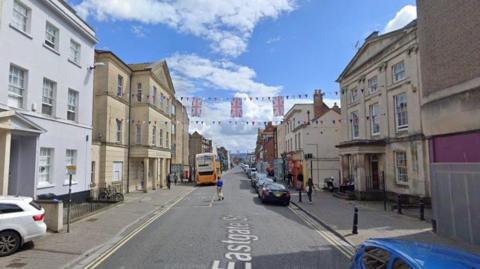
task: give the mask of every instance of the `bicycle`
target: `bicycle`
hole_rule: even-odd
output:
[[[125,200],[124,199],[124,195],[120,192],[117,191],[116,188],[115,188],[110,185],[109,186],[105,188],[100,192],[98,196],[98,200],[103,201],[113,201],[117,202]]]

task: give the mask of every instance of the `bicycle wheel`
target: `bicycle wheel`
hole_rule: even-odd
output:
[[[101,192],[98,196],[98,200],[102,201],[106,201],[108,200],[108,196],[107,192]]]
[[[117,201],[123,201],[124,199],[124,195],[121,193],[115,193],[114,196],[114,200]]]

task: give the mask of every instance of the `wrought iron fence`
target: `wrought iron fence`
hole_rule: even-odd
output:
[[[73,222],[83,217],[84,216],[101,209],[109,206],[113,203],[90,202],[87,202],[83,203],[75,203],[71,204],[70,213],[70,221]],[[67,212],[68,204],[64,204],[63,217],[63,224],[67,223]]]

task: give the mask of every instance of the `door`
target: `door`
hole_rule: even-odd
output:
[[[19,193],[19,180],[18,176],[19,154],[19,144],[17,140],[16,139],[12,139],[11,141],[10,156],[9,171],[8,186],[8,194],[11,195],[18,195]]]
[[[378,161],[378,159],[377,155],[372,155],[371,160],[371,167],[372,183],[372,187],[374,190],[378,190],[380,189],[379,180]]]
[[[112,183],[121,182],[123,178],[122,171],[123,173],[123,162],[113,162],[113,170],[112,179]]]

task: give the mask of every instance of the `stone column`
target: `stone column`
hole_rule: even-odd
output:
[[[152,185],[152,189],[156,191],[158,179],[158,158],[154,158],[153,161],[153,172]]]
[[[4,130],[0,132],[0,153],[1,151],[0,158],[0,195],[8,195],[9,174],[10,158],[11,139],[11,135],[10,131]]]
[[[160,158],[160,168],[159,166],[160,173],[160,177],[159,179],[160,183],[160,187],[163,188],[164,188],[166,184],[165,183],[165,178],[166,174],[165,176],[164,165],[164,158]]]
[[[358,154],[354,156],[356,157],[356,162],[355,164],[357,168],[357,175],[355,181],[355,186],[356,190],[361,191],[366,191],[366,175],[365,158],[365,154]]]
[[[143,191],[146,192],[148,192],[149,185],[149,181],[148,177],[149,173],[149,158],[144,158],[144,176],[143,180],[144,182],[143,187],[144,187]]]

